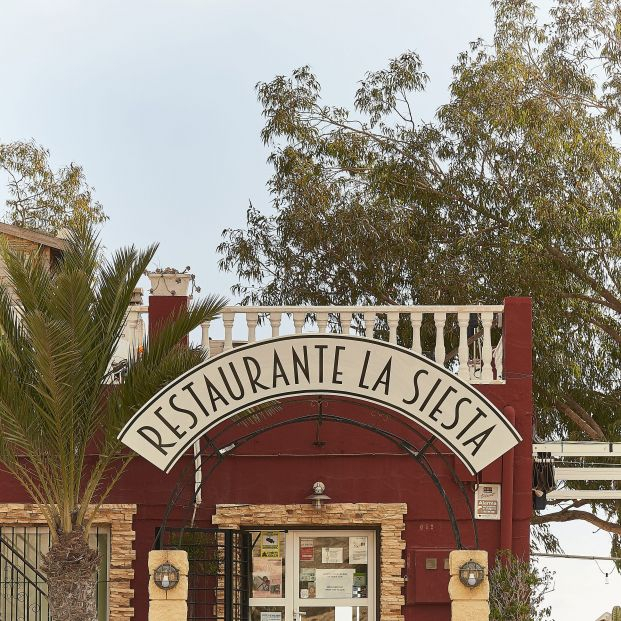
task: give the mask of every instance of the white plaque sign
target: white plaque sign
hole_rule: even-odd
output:
[[[476,519],[485,520],[501,520],[501,484],[480,483],[475,492],[475,515]]]
[[[316,597],[319,599],[331,598],[348,599],[352,597],[354,569],[345,568],[341,569],[316,569]]]

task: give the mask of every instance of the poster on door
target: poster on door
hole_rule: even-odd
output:
[[[322,550],[322,564],[338,564],[343,563],[343,548],[337,547],[339,548],[323,547]]]
[[[343,568],[345,569],[316,569],[316,576],[315,586],[317,598],[336,598],[340,599],[352,597],[353,581],[355,569]]]
[[[252,559],[252,569],[253,597],[260,598],[278,598],[282,597],[282,559],[266,558],[256,557]]]
[[[277,531],[262,531],[260,537],[260,556],[266,558],[281,558],[280,549],[280,533]]]
[[[349,537],[349,564],[367,564],[367,537],[363,536],[358,536],[356,537]]]
[[[300,538],[300,561],[314,561],[314,539],[310,538]]]

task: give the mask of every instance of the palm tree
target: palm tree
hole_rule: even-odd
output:
[[[71,230],[66,249],[54,270],[50,271],[38,255],[25,256],[13,253],[5,246],[0,250],[8,273],[7,282],[0,289],[0,463],[20,482],[45,517],[51,532],[51,547],[43,562],[47,574],[50,610],[55,621],[96,621],[94,573],[98,562],[97,552],[88,548],[88,531],[97,511],[133,457],[121,447],[116,435],[130,416],[156,391],[206,357],[201,348],[183,345],[183,337],[203,322],[213,319],[226,301],[212,296],[178,314],[137,353],[130,356],[123,383],[112,386],[108,380],[111,361],[122,333],[130,300],[136,284],[155,254],[156,245],[141,252],[132,247],[117,251],[110,260],[103,259],[98,236],[90,225],[77,225]],[[87,458],[87,453],[98,455],[94,462]]]

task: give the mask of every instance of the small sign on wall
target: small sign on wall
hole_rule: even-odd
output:
[[[477,488],[475,492],[475,515],[476,519],[487,520],[501,520],[501,484],[481,483]]]
[[[260,537],[260,556],[266,558],[281,558],[280,549],[280,533],[277,531],[262,531]]]

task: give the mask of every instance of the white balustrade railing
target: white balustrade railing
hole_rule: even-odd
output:
[[[125,325],[120,339],[113,357],[111,367],[109,370],[109,383],[117,383],[122,381],[125,370],[126,362],[130,357],[135,355],[143,344],[146,338],[144,316],[148,316],[148,306],[140,304],[133,304],[128,307]]]
[[[492,343],[492,328],[502,330],[502,318],[504,309],[503,305],[468,305],[464,306],[304,306],[225,306],[220,316],[212,324],[220,323],[219,332],[223,329],[224,339],[218,340],[210,338],[210,330],[215,326],[208,323],[202,324],[202,344],[213,355],[229,350],[236,345],[290,334],[333,333],[353,334],[367,338],[383,338],[394,344],[406,345],[414,352],[425,355],[452,370],[462,379],[471,383],[503,382],[503,359],[502,332],[499,341]],[[433,341],[433,347],[429,350],[429,341]],[[424,342],[428,346],[423,350]]]
[[[129,307],[127,317],[123,338],[128,344],[130,349],[133,350],[141,346],[145,338],[145,326],[143,318],[143,314],[148,314],[148,307],[141,305],[133,305]]]

